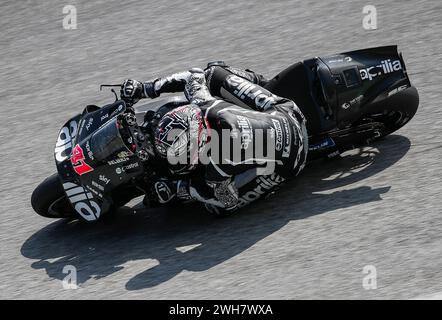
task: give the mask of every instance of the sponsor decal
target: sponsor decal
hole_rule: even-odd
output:
[[[107,162],[109,165],[113,165],[120,164],[126,162],[130,160],[128,157],[121,157],[123,158],[117,157],[119,158],[116,158]]]
[[[280,151],[282,150],[283,142],[283,137],[282,128],[279,120],[273,119],[272,120],[272,121],[274,129],[276,135],[275,144],[275,149],[276,151]]]
[[[94,156],[92,151],[91,150],[90,143],[89,139],[86,144],[86,149],[88,156],[91,160],[94,160]]]
[[[99,198],[103,198],[103,194],[102,193],[98,191],[94,188],[92,186],[86,185],[85,187],[97,197]],[[95,183],[96,185],[96,182]]]
[[[291,143],[291,135],[290,137],[291,132],[288,121],[286,118],[282,118],[283,122],[284,131],[285,135],[284,146],[282,157],[289,157],[290,153]]]
[[[112,113],[111,111],[110,117],[112,117],[119,113],[123,110],[123,105],[118,105],[117,109],[115,109]]]
[[[86,127],[86,129],[88,132],[93,122],[93,117],[90,117],[85,127]]]
[[[122,151],[118,153],[117,156],[119,158],[125,158],[129,157],[133,155],[133,153],[129,151]]]
[[[388,74],[394,72],[402,70],[402,66],[400,60],[396,60],[392,61],[389,59],[385,60],[382,60],[380,64],[366,68],[361,69],[359,70],[360,74],[362,80],[367,80],[371,81],[374,77],[380,76],[384,74]]]
[[[393,95],[408,88],[408,85],[404,85],[399,87],[398,87],[392,90],[388,93],[388,97],[389,96]]]
[[[111,180],[104,175],[99,175],[99,181],[103,182],[106,186],[110,181]]]
[[[241,147],[244,149],[248,149],[249,145],[253,140],[253,133],[250,121],[247,117],[239,115],[237,115],[237,124],[240,131],[241,137]]]
[[[92,181],[91,183],[93,187],[97,188],[101,191],[104,191],[104,186],[101,185],[95,181]]]
[[[319,143],[310,145],[309,147],[309,151],[314,151],[319,149],[332,147],[335,146],[335,143],[332,138],[329,137]]]
[[[63,187],[69,199],[77,213],[81,216],[88,221],[93,221],[99,218],[101,213],[101,209],[99,205],[95,202],[92,194],[87,190],[83,187],[77,184],[71,182],[63,183]]]
[[[360,104],[364,97],[363,95],[359,95],[359,96],[349,101],[342,104],[341,107],[341,108],[345,110],[349,109],[349,108]]]
[[[120,174],[129,170],[134,169],[139,167],[139,163],[137,162],[133,162],[135,163],[128,164],[128,165],[116,168],[116,173],[119,174]]]
[[[82,175],[89,172],[93,171],[94,169],[85,162],[85,157],[82,148],[77,144],[72,151],[71,157],[70,160],[72,164],[74,170],[77,174]]]
[[[263,92],[260,87],[243,78],[233,75],[229,75],[226,80],[234,89],[234,95],[235,95],[242,100],[246,100],[244,99],[247,98],[254,100],[256,106],[262,110],[265,110],[275,104],[275,99],[273,95]]]
[[[247,192],[238,199],[238,208],[242,207],[259,198],[265,194],[276,186],[286,180],[275,173],[271,174],[273,175],[267,176],[261,176],[255,180],[258,184],[254,189]]]
[[[135,163],[132,163],[128,165],[122,167],[122,170],[125,171],[139,167],[139,163],[137,162],[133,162]]]
[[[332,57],[331,60],[326,61],[331,64],[333,63],[337,63],[350,62],[352,61],[352,58],[348,56],[344,57],[341,57],[337,56],[338,57]]]
[[[60,131],[58,137],[56,144],[55,151],[55,157],[57,162],[61,162],[67,159],[69,154],[72,147],[72,142],[77,135],[78,123],[75,121],[71,121],[68,126],[63,127]]]

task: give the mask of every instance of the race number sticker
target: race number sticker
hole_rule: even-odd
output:
[[[71,158],[70,158],[73,168],[77,174],[82,175],[89,172],[93,171],[92,167],[85,163],[85,157],[82,148],[77,144],[74,148],[71,155]]]

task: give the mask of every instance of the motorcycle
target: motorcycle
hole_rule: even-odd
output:
[[[119,98],[113,88],[116,102],[100,107],[90,104],[79,114],[68,120],[60,130],[54,151],[57,173],[49,177],[37,186],[31,197],[32,208],[41,216],[52,218],[80,218],[87,221],[97,221],[103,213],[122,206],[134,198],[145,195],[148,200],[152,182],[158,176],[171,175],[156,158],[152,142],[154,125],[159,121],[161,110],[169,110],[189,103],[183,96],[179,95],[134,106],[128,101]],[[410,121],[417,111],[419,100],[417,89],[411,85],[402,55],[394,45],[347,52],[324,57],[316,57],[296,63],[285,69],[268,82],[265,88],[277,95],[293,100],[306,117],[309,140],[308,162],[321,158],[333,158],[345,151],[371,143],[394,132]],[[100,90],[104,87],[121,85],[101,85]]]

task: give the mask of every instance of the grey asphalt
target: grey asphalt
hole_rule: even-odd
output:
[[[3,1],[0,5],[1,106],[0,145],[0,299],[103,299],[186,299],[268,298],[295,299],[363,299],[439,297],[442,290],[442,196],[441,166],[442,148],[441,65],[442,5],[441,1],[234,1],[230,2],[194,1]],[[418,113],[406,127],[372,147],[358,150],[336,161],[314,163],[277,195],[255,205],[230,218],[216,219],[193,208],[179,208],[136,213],[122,212],[115,219],[97,226],[45,219],[35,214],[30,207],[30,195],[39,182],[54,172],[53,149],[59,129],[69,117],[82,110],[86,104],[103,104],[113,100],[111,93],[98,91],[98,84],[119,82],[128,77],[144,80],[197,66],[202,67],[209,60],[223,59],[236,66],[250,68],[270,76],[292,63],[313,56],[397,43],[404,56],[412,81],[419,90],[421,101]],[[369,31],[362,29],[363,5],[375,4],[378,15],[378,29]],[[62,7],[68,4],[76,5],[78,30],[64,30]],[[65,265],[76,266],[79,287],[74,291],[62,287]],[[363,267],[373,265],[377,272],[377,289],[367,290],[363,288]]]

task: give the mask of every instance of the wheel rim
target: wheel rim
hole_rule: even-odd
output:
[[[70,203],[68,203],[67,199],[65,196],[61,196],[50,205],[48,209],[48,214],[54,217],[68,217],[73,216],[74,213],[73,210],[68,210],[72,208],[71,207]]]
[[[386,135],[393,132],[397,130],[407,123],[410,119],[406,113],[399,111],[393,110],[395,111],[386,111],[382,113],[374,114],[370,114],[363,118],[361,122],[379,122],[384,124],[385,128],[386,129],[382,131],[381,136]]]

